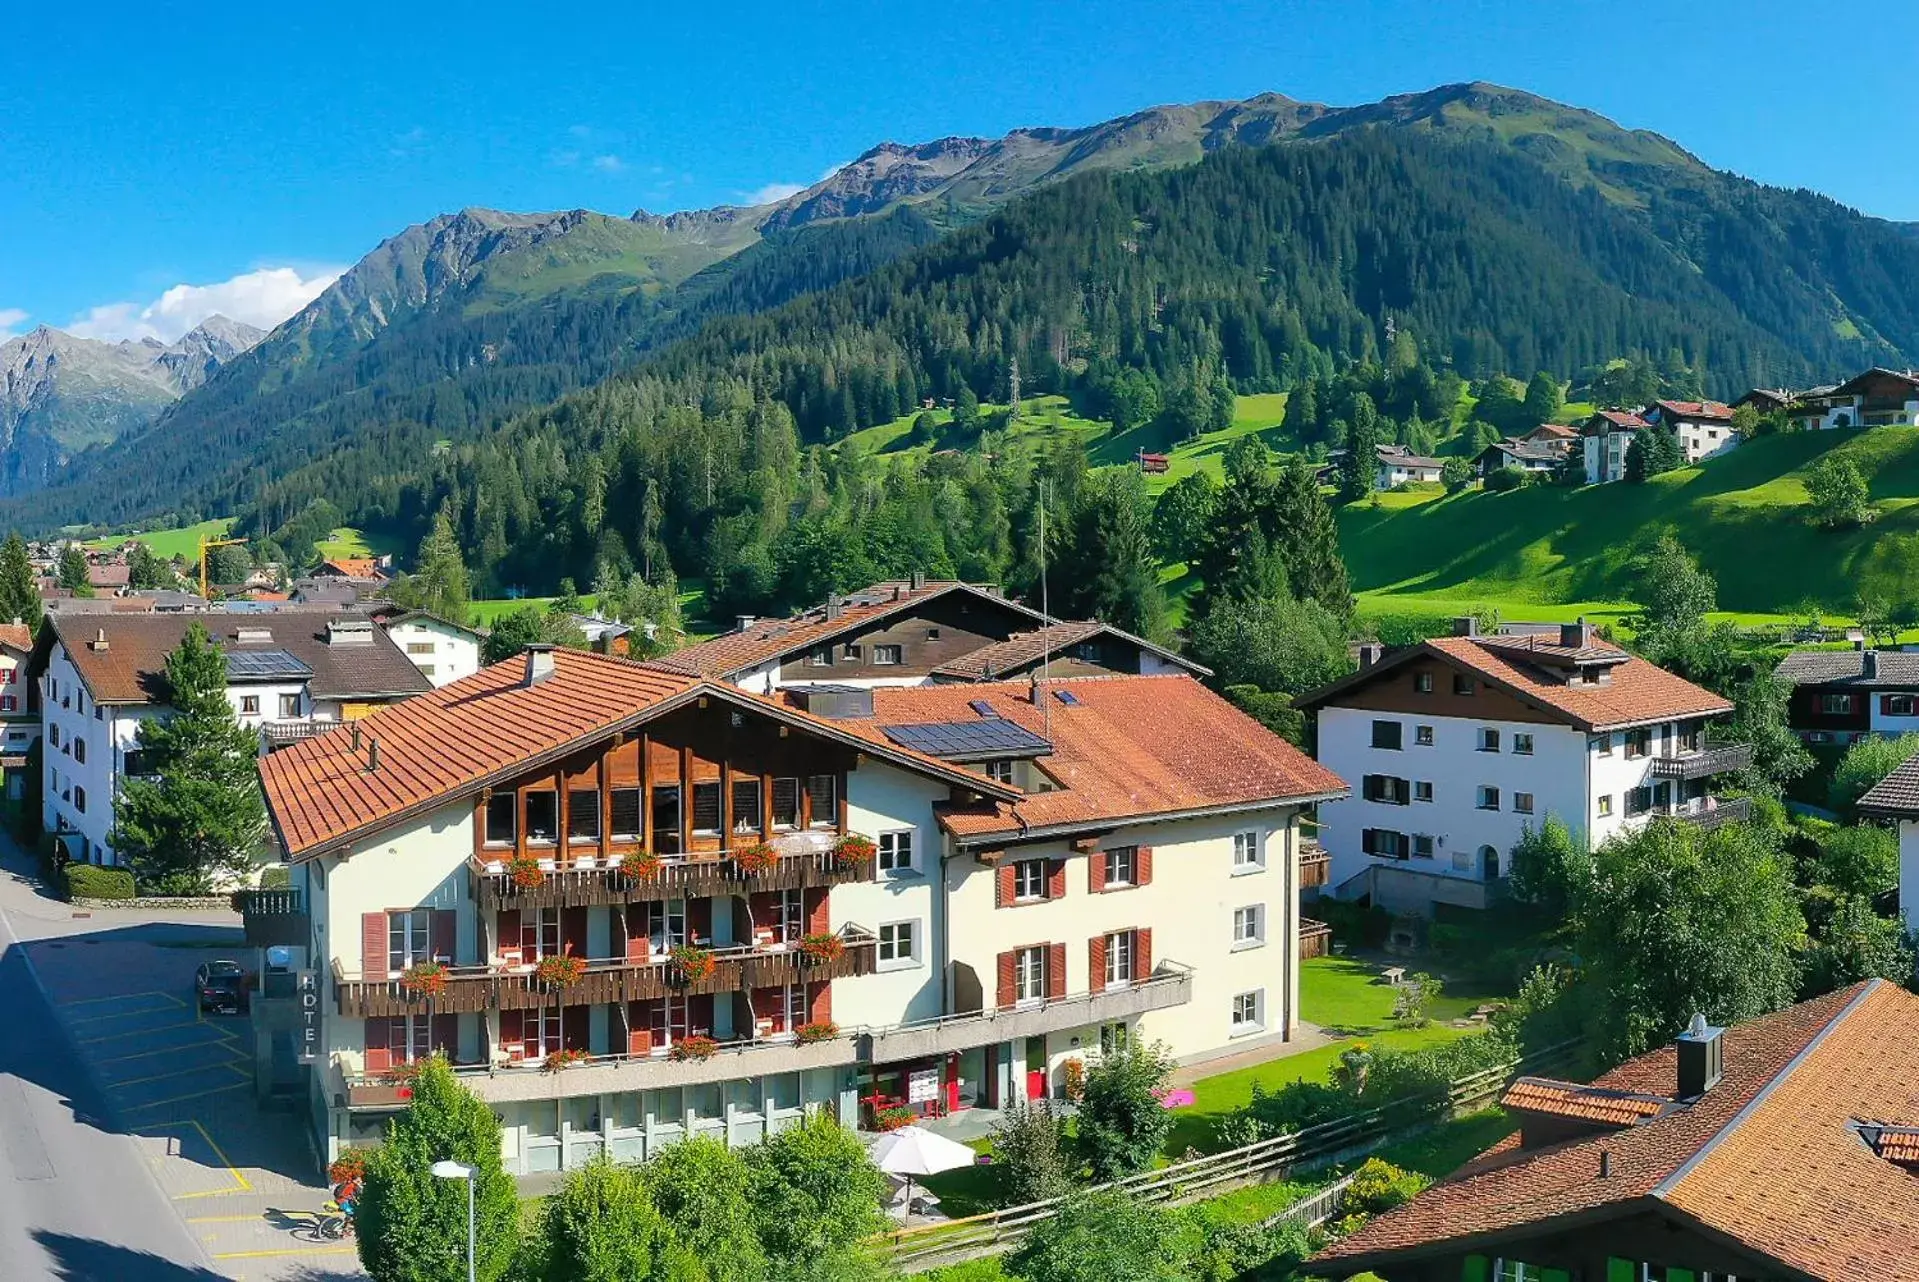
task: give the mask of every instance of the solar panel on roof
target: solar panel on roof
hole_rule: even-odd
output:
[[[1051,751],[1051,743],[1012,721],[992,717],[980,721],[928,723],[883,727],[883,734],[899,745],[937,757],[954,758],[997,756],[1037,755]]]
[[[1056,690],[1053,695],[1062,704],[1068,706],[1080,706],[1080,702],[1073,692],[1065,690]]]
[[[969,700],[969,707],[982,718],[997,718],[998,714],[989,702],[983,699]]]
[[[228,677],[242,679],[303,678],[312,676],[312,669],[285,649],[230,651],[225,654]]]

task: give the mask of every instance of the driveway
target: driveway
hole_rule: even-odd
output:
[[[310,1240],[314,1214],[326,1200],[298,1117],[257,1107],[251,1077],[251,1030],[245,1017],[202,1015],[193,994],[192,977],[200,962],[224,956],[252,965],[236,915],[220,912],[75,911],[22,874],[28,865],[9,841],[0,882],[0,1018],[8,1029],[43,1031],[1,1040],[0,1151],[24,1181],[43,1166],[77,1184],[58,1200],[96,1209],[87,1234],[63,1232],[32,1205],[10,1207],[0,1194],[0,1241],[6,1245],[9,1213],[19,1213],[18,1235],[47,1261],[40,1276],[69,1280],[304,1282],[361,1277],[353,1245]],[[118,1242],[131,1228],[139,1231],[125,1258],[86,1254]]]

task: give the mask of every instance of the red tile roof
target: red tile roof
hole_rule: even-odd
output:
[[[1716,421],[1730,421],[1733,412],[1731,406],[1715,401],[1698,402],[1684,401],[1658,400],[1653,403],[1675,417]]]
[[[1876,1154],[1855,1131],[1860,1119],[1919,1122],[1919,997],[1874,979],[1730,1029],[1725,1034],[1724,1079],[1697,1100],[1628,1128],[1524,1152],[1510,1139],[1399,1208],[1385,1213],[1317,1257],[1313,1272],[1336,1277],[1484,1247],[1507,1236],[1536,1236],[1562,1217],[1603,1218],[1668,1207],[1799,1274],[1825,1278],[1911,1278],[1919,1255],[1919,1179]],[[1608,1072],[1595,1084],[1617,1090],[1654,1093],[1672,1089],[1676,1072],[1674,1050],[1667,1046]],[[1600,1153],[1609,1155],[1609,1176],[1600,1177]]]
[[[13,650],[24,652],[32,650],[34,637],[32,629],[23,623],[0,623],[0,645]]]
[[[1688,717],[1719,715],[1732,712],[1733,703],[1645,660],[1604,645],[1578,649],[1531,643],[1527,637],[1439,637],[1393,652],[1377,664],[1354,673],[1295,701],[1303,709],[1337,705],[1341,693],[1382,678],[1419,655],[1433,656],[1477,676],[1566,723],[1589,731],[1620,728]],[[1565,684],[1561,674],[1528,659],[1528,650],[1557,658],[1625,656],[1609,666],[1605,684]]]
[[[1522,435],[1520,439],[1534,439],[1543,438],[1551,440],[1569,440],[1580,436],[1579,428],[1559,424],[1543,424]]]
[[[1513,1082],[1499,1102],[1502,1107],[1534,1113],[1621,1126],[1628,1126],[1647,1118],[1656,1117],[1672,1105],[1673,1101],[1665,1096],[1607,1090],[1599,1087],[1533,1077],[1521,1077]]]
[[[786,655],[803,652],[846,631],[878,621],[948,593],[965,592],[988,598],[1042,624],[1045,617],[1014,601],[988,593],[985,589],[954,581],[929,582],[916,589],[909,582],[881,582],[847,596],[836,617],[829,619],[824,606],[784,619],[758,620],[742,631],[731,632],[651,661],[657,667],[678,673],[725,679]]]
[[[872,722],[847,722],[875,741],[886,743],[881,726],[979,719],[971,703],[984,700],[997,715],[1049,740],[1055,751],[1039,760],[1042,769],[1061,784],[1058,790],[1026,795],[1017,801],[943,808],[941,824],[965,842],[1219,808],[1345,796],[1350,789],[1340,778],[1191,678],[1179,675],[1093,677],[1041,684],[1042,706],[1033,706],[1027,681],[875,689]],[[1070,692],[1076,704],[1061,703],[1055,692]]]
[[[330,570],[342,577],[372,580],[382,579],[386,577],[374,558],[331,558],[324,561],[320,567],[322,571]]]
[[[1211,675],[1210,670],[1146,640],[1095,620],[1058,623],[1026,632],[1016,633],[1005,641],[986,646],[934,668],[933,676],[970,681],[1022,673],[1049,653],[1059,659],[1069,658],[1070,647],[1100,637],[1112,637],[1198,674]]]
[[[270,812],[287,853],[295,858],[318,853],[444,804],[458,797],[705,695],[755,709],[824,736],[855,743],[865,752],[988,795],[1006,795],[1009,790],[965,769],[883,741],[876,746],[838,725],[742,690],[587,651],[555,650],[553,675],[528,687],[522,658],[501,663],[401,704],[390,705],[354,723],[364,744],[357,753],[349,726],[295,744],[263,758],[260,768]],[[368,770],[371,741],[379,742],[379,770]]]

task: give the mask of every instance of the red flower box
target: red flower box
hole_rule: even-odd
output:
[[[839,1029],[836,1023],[829,1020],[812,1022],[800,1026],[796,1031],[798,1041],[803,1044],[813,1044],[834,1038],[839,1035]]]
[[[817,963],[823,963],[837,960],[845,955],[845,943],[838,935],[823,932],[804,936],[799,945],[803,956],[806,960]]]
[[[569,953],[542,958],[537,965],[535,974],[539,982],[551,988],[567,988],[579,983],[584,977],[587,969],[585,959]]]
[[[711,978],[716,971],[717,961],[709,950],[690,945],[681,945],[671,950],[670,957],[674,973],[682,983],[697,983]]]
[[[626,854],[621,860],[620,869],[627,878],[637,881],[650,879],[658,875],[664,865],[660,855],[655,852],[646,850],[638,850]]]
[[[561,1049],[548,1054],[543,1061],[543,1070],[548,1073],[557,1073],[575,1064],[587,1062],[591,1057],[589,1052],[577,1049]]]
[[[871,839],[859,834],[845,834],[830,848],[833,859],[840,867],[852,867],[874,859],[878,848]]]
[[[403,972],[399,980],[400,987],[411,996],[433,998],[443,995],[447,986],[449,974],[447,967],[437,962],[427,961],[418,963]]]
[[[744,847],[734,852],[733,857],[735,864],[747,875],[759,875],[776,869],[781,859],[778,853],[772,846],[763,842],[759,842]]]
[[[670,1057],[675,1060],[705,1060],[717,1053],[718,1044],[713,1038],[704,1036],[690,1036],[676,1041],[671,1048]]]
[[[517,856],[508,862],[507,868],[514,885],[521,889],[534,889],[543,885],[548,877],[546,871],[540,867],[536,860],[525,856]]]

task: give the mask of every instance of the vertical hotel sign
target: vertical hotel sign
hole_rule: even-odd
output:
[[[319,1062],[321,1027],[320,992],[318,972],[314,969],[302,969],[296,972],[296,984],[298,1060],[301,1064],[313,1064]]]

